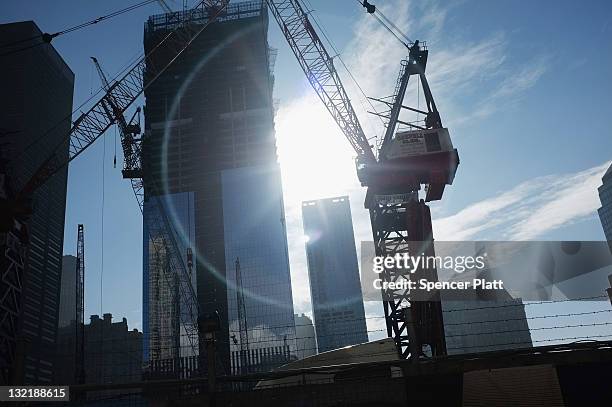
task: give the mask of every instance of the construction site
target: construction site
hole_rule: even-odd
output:
[[[612,179],[609,144],[599,149],[607,161],[588,174],[598,182],[601,208],[593,210],[554,194],[552,200],[590,215],[582,229],[570,229],[579,221],[568,218],[550,226],[569,225],[566,234],[519,233],[522,220],[485,219],[514,194],[519,216],[557,214],[558,206],[535,207],[537,200],[519,197],[528,186],[494,188],[495,199],[471,206],[468,194],[482,198],[473,182],[489,175],[478,166],[466,128],[450,108],[450,91],[469,95],[484,88],[485,73],[469,77],[462,86],[450,79],[463,60],[454,60],[435,30],[426,31],[436,7],[380,1],[311,2],[307,0],[196,0],[112,2],[88,12],[86,5],[62,4],[63,9],[83,7],[64,23],[40,28],[33,12],[13,4],[0,23],[0,82],[4,95],[0,115],[0,401],[5,405],[162,406],[380,406],[431,405],[482,406],[536,405],[565,406],[609,404],[612,361]],[[512,86],[492,74],[497,85],[481,107],[461,114],[476,122],[535,76],[523,72]],[[469,46],[490,57],[489,63],[501,72],[504,58],[483,46]],[[377,66],[365,52],[393,45]],[[512,150],[504,146],[498,155],[481,159],[503,164]],[[478,58],[465,49],[467,71],[477,69]],[[542,176],[531,190],[560,184]],[[96,44],[87,47],[79,37],[92,30]],[[506,228],[504,232],[478,234],[485,226]],[[514,176],[500,168],[500,183]],[[491,126],[508,127],[508,122],[496,118]],[[591,184],[572,177],[576,189]]]

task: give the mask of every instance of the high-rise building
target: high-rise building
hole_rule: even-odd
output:
[[[38,168],[65,139],[71,125],[74,75],[53,46],[46,43],[20,50],[28,40],[41,38],[42,33],[34,22],[26,21],[0,25],[0,44],[3,50],[0,59],[0,88],[3,96],[0,100],[0,160],[10,176],[8,183],[13,191],[19,191]],[[53,366],[59,306],[67,180],[67,167],[59,171],[35,192],[33,198],[33,211],[27,223],[29,243],[22,290],[22,315],[19,321],[20,331],[20,344],[13,374],[14,380],[29,384],[43,384],[52,382]],[[64,153],[68,154],[67,142]]]
[[[309,279],[318,351],[323,352],[368,341],[366,322],[361,288],[352,220],[348,196],[303,202],[302,208],[304,231],[307,237],[306,249]]]
[[[182,244],[193,251],[193,275],[200,312],[206,314],[218,311],[223,328],[217,335],[217,350],[226,372],[230,372],[230,354],[241,346],[232,337],[239,337],[237,318],[235,264],[238,257],[242,268],[242,286],[245,299],[246,317],[250,349],[293,346],[295,333],[280,172],[277,160],[272,97],[273,78],[271,68],[273,57],[267,41],[268,17],[264,1],[230,3],[223,15],[205,29],[189,47],[145,92],[146,101],[143,158],[145,192],[145,222],[148,223],[148,208],[153,196],[164,196],[165,208]],[[164,297],[154,294],[164,284],[156,275],[154,253],[149,248],[150,240],[145,223],[145,254],[144,309],[145,358],[154,358],[164,337],[175,335],[170,327],[156,326],[154,315]],[[177,25],[177,13],[151,16],[145,26],[145,48],[148,52]],[[190,22],[197,27],[206,21],[208,12],[200,9],[190,14]],[[148,63],[155,64],[168,59],[169,54],[161,47],[151,57]],[[178,202],[192,201],[188,211]]]
[[[612,252],[612,166],[610,166],[602,178],[602,184],[598,189],[600,199],[602,206],[598,210],[599,215],[606,239]]]
[[[77,294],[76,287],[77,283],[76,276],[77,257],[70,255],[64,255],[62,258],[62,267],[60,297],[57,330],[54,370],[54,383],[67,385],[76,383],[76,375],[75,371],[76,363],[76,358],[75,358],[77,346],[76,342],[77,334],[76,308]]]
[[[442,292],[442,299],[443,317],[447,350],[448,354],[474,353],[508,349],[532,347],[532,340],[524,304],[521,298],[514,298],[506,289],[496,290],[488,290],[474,289],[472,290],[462,290],[460,299],[454,298],[453,292],[449,301]],[[492,281],[496,271],[494,267],[490,265],[489,257],[485,257],[485,267],[476,274],[476,278],[482,278],[488,281]],[[471,281],[475,276],[468,273],[464,274],[456,273],[454,279]],[[483,243],[478,242],[476,246],[476,253],[487,253],[488,247]]]
[[[298,359],[303,359],[303,358],[315,355],[317,352],[315,330],[311,319],[307,315],[303,314],[299,315],[297,314],[294,316],[296,328],[296,355]]]
[[[447,351],[449,355],[465,353],[474,353],[508,349],[532,347],[532,341],[523,301],[517,298],[513,298],[504,290],[500,290],[495,299],[479,300],[475,298],[460,301],[442,301]]]
[[[76,275],[77,258],[72,255],[64,255],[62,258],[62,266],[59,309],[58,318],[58,328],[60,328],[68,326],[76,320],[76,305],[77,297],[76,288],[77,284]]]

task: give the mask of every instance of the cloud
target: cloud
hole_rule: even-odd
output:
[[[594,214],[600,204],[597,193],[597,188],[600,184],[602,175],[610,165],[610,161],[576,173],[542,176],[522,183],[502,194],[470,205],[455,214],[433,221],[437,240],[479,240],[495,235],[497,240],[505,239],[512,240],[526,240],[540,238],[548,232],[579,221]]]
[[[536,84],[549,68],[549,57],[539,57],[527,65],[521,68],[515,73],[504,77],[496,88],[486,97],[475,105],[472,114],[465,115],[461,122],[462,123],[468,122],[477,118],[483,118],[519,100],[522,95]]]
[[[435,1],[420,2],[402,1],[381,3],[380,9],[387,16],[412,39],[426,40],[430,51],[427,68],[427,79],[443,119],[449,126],[456,127],[469,123],[474,119],[488,116],[516,101],[529,89],[537,84],[540,79],[548,70],[550,58],[545,56],[514,58],[509,49],[510,42],[504,31],[496,31],[477,38],[470,37],[448,19],[453,8],[461,7],[461,3],[445,4]],[[392,95],[400,68],[400,61],[407,57],[408,50],[398,41],[375,19],[364,13],[354,26],[354,35],[341,54],[346,64],[366,95],[379,98]],[[336,61],[335,65],[343,75],[344,83],[367,135],[381,137],[385,126],[380,119],[366,112],[373,110],[342,64]],[[417,92],[417,80],[411,80],[406,95],[405,104],[423,107],[423,94]],[[406,121],[414,120],[416,114],[404,111],[402,118]],[[384,105],[375,106],[379,112],[386,110]]]

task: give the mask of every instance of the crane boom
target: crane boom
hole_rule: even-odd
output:
[[[334,65],[332,57],[329,55],[299,2],[295,0],[266,0],[269,7],[308,80],[323,103],[338,125],[343,133],[358,155],[358,160],[365,162],[375,162],[375,157],[371,148]]]

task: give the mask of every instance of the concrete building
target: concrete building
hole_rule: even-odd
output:
[[[8,181],[12,191],[20,190],[38,167],[61,143],[70,129],[73,97],[74,75],[53,46],[46,43],[16,52],[28,44],[24,39],[40,38],[42,32],[33,21],[27,21],[0,25],[0,43],[3,47],[0,59],[0,87],[3,96],[0,100],[0,161],[12,176]],[[53,365],[60,298],[60,279],[62,271],[62,258],[67,179],[67,166],[58,172],[33,194],[33,212],[28,220],[29,247],[23,280],[22,301],[22,316],[19,321],[23,350],[19,352],[14,375],[17,382],[21,381],[25,384],[50,384],[53,377]],[[68,155],[68,146],[66,142],[64,154]]]
[[[304,232],[307,237],[306,249],[310,287],[318,351],[323,352],[368,341],[368,339],[352,221],[348,196],[303,202],[302,209]]]
[[[201,314],[218,311],[223,326],[217,341],[218,353],[226,371],[230,371],[231,352],[237,349],[231,338],[237,328],[235,260],[240,259],[251,349],[283,346],[288,343],[293,350],[295,333],[280,172],[277,161],[272,94],[273,81],[271,52],[267,40],[268,18],[265,2],[231,2],[224,15],[208,27],[172,65],[146,90],[145,129],[143,156],[145,199],[150,202],[153,196],[165,197],[167,212],[177,233],[194,253],[194,280]],[[150,241],[145,224],[145,249],[144,312],[145,358],[152,358],[159,342],[154,341],[155,321],[153,315],[163,299],[153,293],[161,286],[153,268],[154,260],[148,246]],[[173,15],[157,15],[149,18],[145,26],[145,50],[151,50],[177,23]],[[170,56],[162,49],[151,58],[151,63],[161,63]],[[207,17],[202,10],[191,16],[193,24],[202,24]],[[192,206],[186,212],[176,200],[191,200]],[[175,335],[167,328],[160,327],[159,338]],[[176,198],[186,193],[190,198]],[[145,202],[145,223],[148,216]]]
[[[612,252],[612,166],[610,166],[602,178],[602,184],[598,189],[600,199],[602,206],[598,210],[599,215],[606,239]]]
[[[296,355],[299,360],[316,354],[317,352],[315,329],[311,319],[307,315],[303,314],[294,316],[296,328]]]

